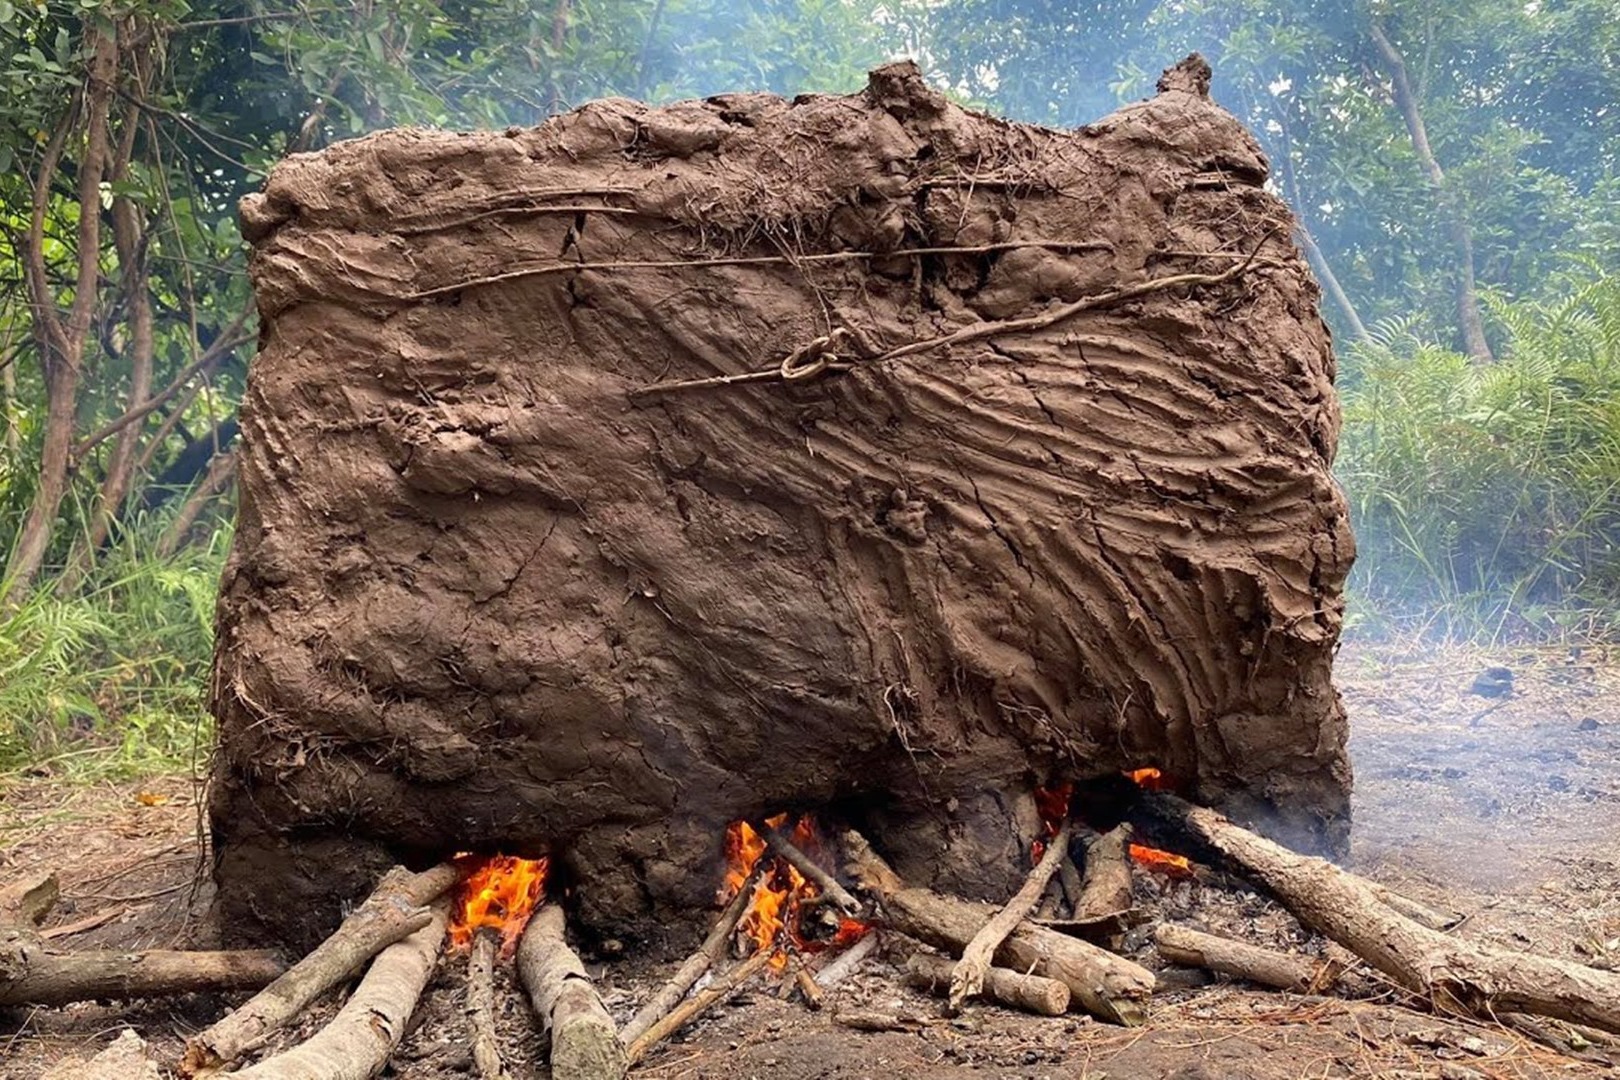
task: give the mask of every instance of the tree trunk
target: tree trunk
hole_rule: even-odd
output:
[[[100,188],[109,158],[109,108],[118,65],[117,36],[100,28],[95,17],[85,19],[85,41],[90,60],[83,94],[87,145],[77,167],[80,214],[76,241],[78,261],[72,304],[64,321],[57,309],[57,299],[49,286],[44,261],[44,223],[54,179],[72,120],[72,109],[54,134],[34,183],[31,224],[24,243],[23,256],[45,381],[47,409],[37,484],[4,582],[0,582],[0,602],[13,600],[29,589],[43,565],[66,486],[71,463],[78,392],[86,339],[98,293],[101,228]]]
[[[1308,260],[1320,283],[1340,312],[1355,339],[1364,341],[1370,338],[1370,334],[1351,301],[1308,229],[1301,222],[1297,230],[1297,235]]]
[[[1492,362],[1494,358],[1486,339],[1476,290],[1471,229],[1432,151],[1417,96],[1413,91],[1402,54],[1385,33],[1379,22],[1374,20],[1371,26],[1371,36],[1388,69],[1396,105],[1403,118],[1420,164],[1440,206],[1454,250],[1457,263],[1456,301],[1459,324],[1467,351],[1478,362]]]

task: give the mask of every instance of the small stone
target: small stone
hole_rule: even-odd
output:
[[[1461,1040],[1458,1045],[1466,1052],[1480,1056],[1485,1055],[1489,1050],[1484,1040],[1476,1036],[1470,1036]]]
[[[1577,725],[1576,730],[1584,732],[1598,730],[1600,725],[1598,720],[1594,717],[1589,716],[1582,719]]]
[[[1547,778],[1547,785],[1551,790],[1559,792],[1565,792],[1569,790],[1571,786],[1569,779],[1561,775],[1555,774]]]
[[[1513,692],[1514,675],[1511,669],[1499,666],[1487,668],[1474,678],[1469,691],[1479,696],[1491,698],[1505,697]]]
[[[1476,1070],[1456,1063],[1447,1062],[1440,1066],[1439,1074],[1442,1080],[1486,1080],[1485,1075]]]

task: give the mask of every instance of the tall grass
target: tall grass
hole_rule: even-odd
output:
[[[165,560],[152,555],[161,522],[153,521],[129,530],[117,547],[108,551],[91,578],[72,594],[61,597],[48,579],[8,612],[0,608],[0,774],[28,767],[84,776],[133,775],[183,766],[208,750],[211,735],[204,699],[211,650],[214,598],[230,534],[227,528]]]
[[[1350,501],[1360,554],[1351,580],[1353,625],[1476,642],[1609,635],[1620,629],[1620,327],[1620,284],[1598,276],[1558,303],[1494,303],[1493,316],[1508,338],[1498,363],[1481,366],[1449,350],[1416,340],[1397,325],[1383,328],[1375,341],[1350,348],[1341,389],[1346,420],[1338,471]]]

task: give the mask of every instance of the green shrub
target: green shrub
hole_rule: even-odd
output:
[[[1576,288],[1563,303],[1492,303],[1493,315],[1508,337],[1497,364],[1479,365],[1454,352],[1418,341],[1398,326],[1384,328],[1374,341],[1349,348],[1341,388],[1346,422],[1337,469],[1351,504],[1360,553],[1351,581],[1353,624],[1474,641],[1613,633],[1620,625],[1614,602],[1620,594],[1620,284],[1599,278]]]
[[[0,773],[45,765],[75,774],[126,775],[182,767],[209,750],[211,736],[205,698],[211,650],[214,599],[230,532],[220,529],[204,545],[185,548],[167,560],[153,556],[161,523],[154,520],[131,529],[75,594],[61,597],[49,577],[11,611],[0,611]]]

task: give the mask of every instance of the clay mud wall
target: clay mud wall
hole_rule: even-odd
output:
[[[1330,467],[1338,430],[1330,340],[1285,207],[1263,188],[1269,166],[1252,137],[1208,98],[1208,67],[1192,59],[1167,73],[1158,95],[1076,131],[1043,130],[964,111],[927,88],[912,65],[885,67],[852,97],[733,95],[657,108],[613,99],[507,133],[384,132],[285,160],[241,210],[263,329],[242,414],[240,522],[221,597],[214,694],[220,737],[211,803],[221,911],[233,939],[313,942],[386,864],[473,849],[556,853],[586,924],[629,933],[711,900],[724,823],[768,810],[818,807],[859,819],[913,880],[1000,900],[1027,864],[1033,785],[1156,764],[1187,792],[1296,843],[1334,849],[1348,830],[1344,716],[1330,677],[1353,542]]]

